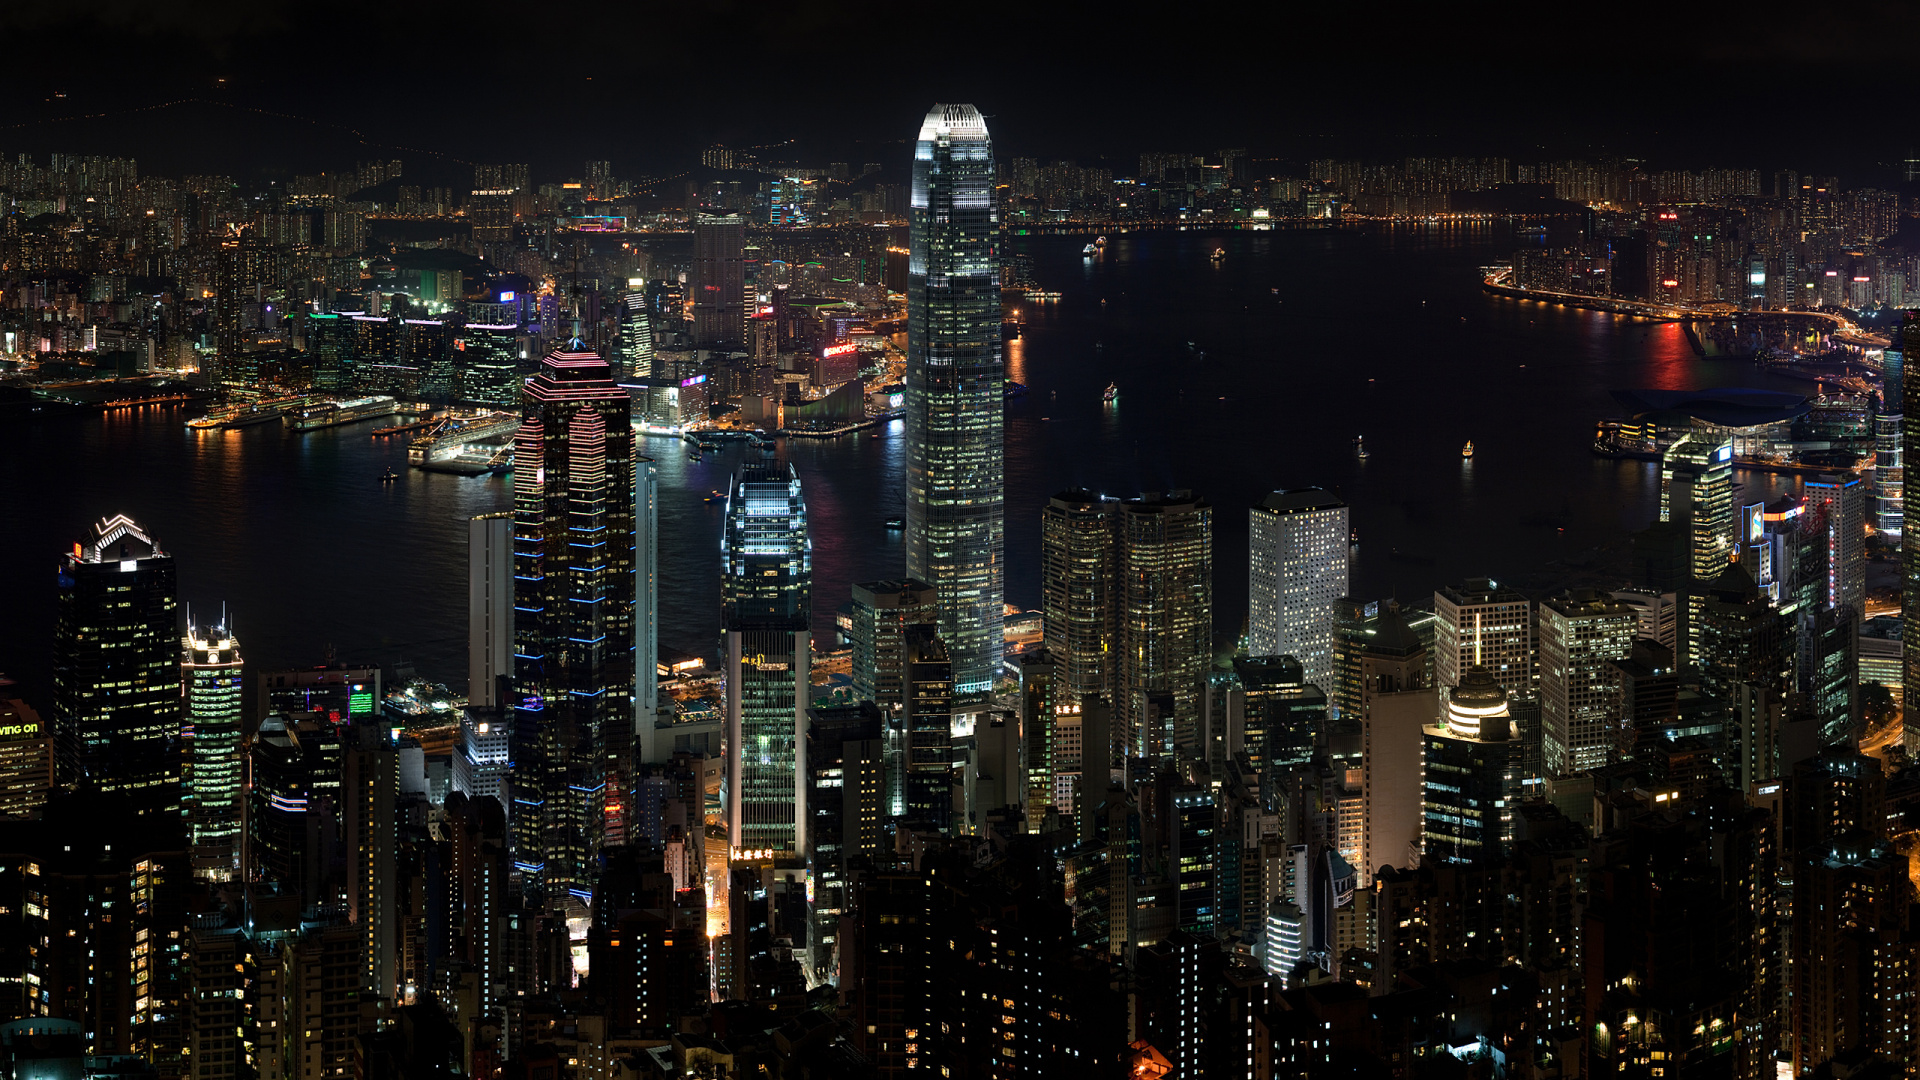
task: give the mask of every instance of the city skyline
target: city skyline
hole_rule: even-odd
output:
[[[1072,155],[1110,116],[1040,152],[1006,154],[990,99],[929,94],[896,126],[877,91],[851,127],[887,123],[883,150],[815,161],[710,124],[688,172],[651,174],[567,134],[594,106],[557,118],[541,139],[587,152],[556,181],[532,153],[447,170],[383,148],[318,171],[167,172],[115,154],[0,154],[0,463],[22,526],[0,531],[9,609],[0,697],[0,1074],[90,1080],[658,1080],[681,1076],[1285,1078],[1375,1074],[1870,1080],[1920,1071],[1920,835],[1905,819],[1920,779],[1920,727],[1901,708],[1920,645],[1903,633],[1918,537],[1905,536],[1903,349],[1920,338],[1920,259],[1900,241],[1920,214],[1920,178],[1858,181],[1778,165],[1676,168],[1592,152],[1276,155],[1165,117],[1191,95],[1220,100],[1243,71],[1138,113],[1139,153],[1093,165]],[[231,27],[96,13],[92,30],[248,62],[231,91],[275,116],[251,43],[286,31],[271,4]],[[1420,85],[1427,55],[1327,115]],[[776,17],[741,35],[708,74],[753,61]],[[563,97],[601,72],[593,54],[552,76]],[[1774,48],[1748,29],[1696,48],[1708,70],[1729,42]],[[1085,34],[1092,48],[1147,30],[1117,18]],[[1459,57],[1531,43],[1518,32],[1451,48]],[[1672,55],[1653,41],[1619,54],[1624,69]],[[913,54],[933,61],[972,44],[955,32]],[[611,40],[623,23],[586,14],[582,34]],[[1634,123],[1636,88],[1601,118]],[[680,55],[651,72],[665,101]],[[479,8],[439,43],[481,30]]]

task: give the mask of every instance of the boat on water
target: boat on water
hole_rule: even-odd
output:
[[[896,531],[905,529],[905,519],[901,517],[892,517],[885,520],[884,527],[888,530]]]
[[[1107,244],[1107,237],[1103,235],[1096,237],[1094,245],[1095,249],[1103,249]]]
[[[1116,383],[1110,382],[1109,386],[1103,391],[1103,401],[1109,403],[1116,402],[1119,395]]]
[[[1548,234],[1548,228],[1542,225],[1532,225],[1518,228],[1516,232],[1521,235],[1527,235],[1542,236]]]
[[[399,475],[390,467],[378,478],[382,484],[394,483],[399,479]]]
[[[399,409],[393,397],[384,394],[352,399],[325,399],[313,400],[288,411],[286,415],[289,433],[299,433],[348,424],[372,418],[390,416]]]
[[[1364,442],[1364,436],[1356,436],[1354,443],[1356,449],[1357,457],[1361,459],[1367,458],[1369,454]]]
[[[1462,457],[1469,459],[1474,456],[1474,449],[1472,441],[1468,440],[1461,453]]]
[[[1096,247],[1092,244],[1086,244],[1083,249],[1083,255],[1088,256],[1093,256],[1096,252]]]
[[[1224,248],[1216,247],[1210,256],[1212,260],[1217,261],[1223,260],[1226,255]]]
[[[262,403],[220,406],[199,417],[187,422],[189,428],[197,430],[221,429],[228,430],[258,425],[281,420],[283,416],[283,408],[279,403]]]
[[[710,489],[709,495],[705,497],[704,501],[710,503],[720,502],[725,501],[726,497],[725,493],[716,489]]]

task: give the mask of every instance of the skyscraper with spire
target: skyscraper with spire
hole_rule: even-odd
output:
[[[933,585],[940,601],[940,635],[950,650],[955,695],[989,692],[1003,660],[1004,530],[1004,381],[992,144],[983,119],[973,105],[935,105],[927,114],[916,145],[911,184],[906,415],[908,442],[906,521],[907,575]]]
[[[515,439],[513,534],[514,556],[514,767],[511,815],[517,865],[529,896],[553,901],[570,889],[586,889],[591,856],[608,828],[606,807],[610,794],[616,803],[632,761],[634,728],[635,462],[629,396],[614,381],[608,364],[577,339],[547,355],[523,389],[522,422]]]

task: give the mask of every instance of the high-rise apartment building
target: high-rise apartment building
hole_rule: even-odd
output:
[[[743,348],[745,343],[744,220],[736,215],[703,215],[695,220],[691,281],[693,293],[694,340],[703,345],[722,345]]]
[[[1110,693],[1117,657],[1114,653],[1114,606],[1111,598],[1117,586],[1114,561],[1114,521],[1118,503],[1083,490],[1070,490],[1054,495],[1041,513],[1043,641],[1056,666],[1055,691],[1063,704],[1073,704],[1090,695]]]
[[[136,521],[120,515],[97,522],[88,538],[67,553],[58,577],[58,610],[53,647],[53,726],[60,783],[131,796],[143,809],[177,811],[180,804],[182,709],[179,630],[174,561]]]
[[[630,397],[614,381],[608,363],[577,340],[545,357],[523,391],[522,422],[515,439],[514,508],[514,683],[511,695],[515,733],[515,858],[530,896],[556,898],[567,889],[586,887],[591,855],[605,820],[602,803],[610,781],[618,792],[633,751],[635,477]]]
[[[996,244],[999,225],[991,139],[979,111],[970,105],[935,105],[923,122],[913,159],[908,291],[906,575],[932,584],[940,598],[940,630],[953,658],[955,694],[972,696],[989,692],[1003,665],[1004,527],[1004,363],[1000,325],[999,269]]]
[[[183,677],[186,693],[187,729],[191,736],[185,798],[194,875],[216,881],[231,880],[239,869],[241,794],[242,660],[236,640],[225,625],[201,626],[190,624],[184,642]]]
[[[1148,757],[1172,754],[1177,749],[1194,756],[1200,751],[1200,720],[1206,675],[1212,664],[1212,508],[1189,491],[1175,491],[1122,502],[1115,518],[1116,546],[1115,639],[1119,658],[1115,673],[1115,695],[1131,752]]]
[[[725,714],[729,760],[727,821],[729,842],[734,848],[800,855],[806,852],[805,788],[808,774],[803,758],[811,665],[811,543],[800,481],[792,466],[749,462],[734,476],[728,500],[723,538],[722,619],[726,690]]]
[[[1332,693],[1335,601],[1348,594],[1349,538],[1348,507],[1339,498],[1319,488],[1275,491],[1250,511],[1250,596],[1248,653],[1257,656],[1292,655],[1301,662],[1308,681]]]
[[[1485,668],[1508,694],[1533,694],[1539,687],[1532,604],[1522,592],[1488,578],[1476,578],[1438,589],[1434,595],[1434,682],[1440,688],[1456,687],[1466,672],[1475,667]]]
[[[1609,764],[1617,746],[1620,721],[1614,714],[1616,692],[1614,660],[1629,658],[1637,632],[1637,615],[1633,609],[1602,594],[1582,589],[1543,601],[1538,610],[1538,630],[1544,767],[1551,776],[1568,776]]]

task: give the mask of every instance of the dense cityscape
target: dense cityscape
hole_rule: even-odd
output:
[[[1903,725],[1903,686],[1920,678],[1901,612],[1920,603],[1920,548],[1905,547],[1903,336],[1920,287],[1920,151],[1868,183],[1786,168],[1677,169],[1629,156],[1298,156],[1229,146],[1077,158],[1004,156],[973,104],[934,104],[881,160],[811,158],[790,143],[699,145],[675,169],[619,176],[612,161],[460,165],[400,152],[322,173],[149,175],[131,157],[19,153],[0,165],[0,421],[52,447],[105,423],[158,431],[236,463],[262,446],[389,446],[406,464],[346,481],[373,494],[431,481],[463,484],[462,544],[428,552],[458,583],[463,670],[428,670],[366,646],[261,665],[251,629],[317,618],[249,595],[191,595],[181,537],[104,498],[7,574],[25,642],[0,678],[0,1080],[665,1080],[670,1077],[1414,1077],[1875,1078],[1920,1072],[1920,729]],[[1008,415],[1032,396],[1008,357],[1098,267],[1144,256],[1143,237],[1195,238],[1194,278],[1243,258],[1246,243],[1287,235],[1469,236],[1499,248],[1472,285],[1498,311],[1577,311],[1597,326],[1675,330],[1688,359],[1752,372],[1757,385],[1617,388],[1608,415],[1550,418],[1597,465],[1645,472],[1658,504],[1594,554],[1444,577],[1421,549],[1380,544],[1406,587],[1362,594],[1357,515],[1337,476],[1305,476],[1277,450],[1250,505],[1142,470],[1126,492],[1066,483],[1042,503],[1013,499]],[[829,499],[905,509],[882,529],[903,558],[889,576],[823,586],[820,557],[882,540],[822,525],[802,448],[869,438],[899,447],[904,483]],[[718,550],[677,540],[671,478],[712,463],[728,480],[690,498],[717,511]],[[1199,385],[1101,376],[1100,415]],[[664,581],[718,580],[719,610],[673,611]],[[1344,448],[1356,468],[1387,453],[1371,427]],[[1472,470],[1493,432],[1442,453]],[[357,524],[299,519],[325,545]],[[338,567],[398,593],[378,566]]]

